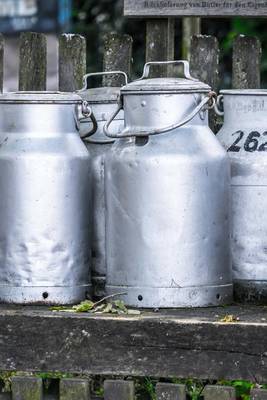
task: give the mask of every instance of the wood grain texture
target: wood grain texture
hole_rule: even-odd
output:
[[[267,390],[265,389],[266,390],[260,389],[252,389],[250,395],[251,393],[251,400],[267,400]]]
[[[47,64],[47,43],[45,34],[31,32],[27,32],[20,35],[20,47],[19,70],[19,91],[41,91],[46,90]]]
[[[130,381],[118,380],[105,380],[104,385],[104,400],[134,400],[135,396],[134,382]]]
[[[43,383],[41,378],[32,377],[18,376],[17,376],[12,378],[12,400],[43,400]]]
[[[178,384],[162,383],[158,383],[156,386],[156,396],[157,400],[186,400],[186,386],[184,385]]]
[[[232,85],[234,89],[251,89],[260,88],[260,67],[262,50],[261,49],[261,44],[258,38],[241,35],[234,39],[233,48],[233,79]]]
[[[244,16],[258,17],[261,16],[267,16],[267,5],[266,1],[258,0],[225,0],[204,0],[206,1],[198,0],[124,0],[124,15],[131,17],[157,17],[180,16],[192,16],[215,17]]]
[[[174,59],[174,43],[175,33],[174,29],[175,25],[175,21],[172,19],[153,19],[151,20],[147,20],[146,27],[146,62],[155,61],[169,61]],[[156,66],[156,67],[151,68],[150,77],[165,77],[169,70],[171,75],[171,69],[167,69],[166,67],[160,67]]]
[[[190,59],[191,51],[191,40],[194,35],[200,35],[201,33],[201,19],[196,17],[184,17],[182,21],[182,29],[183,33],[182,38],[182,58],[185,59],[189,60]]]
[[[112,71],[117,70],[125,72],[129,77],[131,76],[132,62],[132,50],[133,40],[131,36],[127,35],[120,35],[115,33],[111,33],[106,35],[104,39],[103,69],[103,71]],[[119,75],[113,75],[104,77],[103,82],[103,86],[114,86],[114,87],[123,85],[125,82],[123,78]]]
[[[59,37],[59,90],[66,92],[71,92],[82,88],[83,77],[86,73],[86,41],[84,37],[80,35],[76,34],[64,34]]]
[[[0,306],[0,370],[39,371],[57,371],[82,374],[104,375],[172,377],[208,379],[255,379],[259,382],[267,382],[267,365],[266,338],[267,332],[266,311],[265,307],[237,307],[191,310],[162,311],[158,313],[144,312],[139,316],[127,316],[98,315],[52,312],[43,307],[14,307]],[[239,323],[224,323],[220,321],[227,313],[239,317]]]
[[[231,387],[226,387],[214,385],[207,385],[204,389],[203,393],[204,397],[205,400],[234,400],[236,399],[236,395],[235,388]]]
[[[198,78],[199,80],[209,84],[214,91],[218,91],[219,81],[219,57],[220,53],[219,44],[217,38],[212,36],[202,35],[194,35],[191,40],[191,52],[190,63],[192,76]],[[219,129],[218,122],[218,118],[214,111],[209,111],[209,125],[212,130],[217,132]]]
[[[90,398],[89,381],[85,379],[74,379],[66,378],[60,380],[60,400],[90,400]]]

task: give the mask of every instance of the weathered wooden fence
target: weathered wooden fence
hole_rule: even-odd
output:
[[[248,379],[263,382],[267,381],[266,352],[267,327],[264,308],[258,313],[257,309],[224,309],[211,311],[178,312],[172,314],[160,313],[152,314],[142,313],[141,317],[105,316],[56,315],[44,309],[18,308],[0,307],[0,370],[33,372],[40,371],[67,371],[71,373],[93,375],[173,377],[207,379]],[[18,89],[23,90],[46,90],[46,38],[43,34],[26,33],[21,35]],[[55,399],[68,400],[90,400],[89,379],[61,379],[59,383],[59,393],[51,397],[43,397],[43,383],[41,378],[23,376],[12,378],[12,393],[0,393],[0,399],[27,400]],[[83,76],[86,72],[86,40],[79,35],[60,35],[58,57],[59,91],[72,91],[81,88]],[[261,45],[256,38],[240,36],[235,39],[233,45],[233,65],[232,88],[260,88],[260,71]],[[190,50],[192,75],[208,83],[217,91],[220,86],[220,45],[215,37],[197,35],[193,37]],[[174,59],[174,20],[147,20],[146,61]],[[103,70],[123,70],[131,77],[132,55],[132,38],[127,35],[110,34],[104,39]],[[129,380],[106,380],[104,387],[104,400],[134,400],[134,383]],[[185,400],[187,395],[185,385],[158,383],[156,390],[156,400]],[[237,398],[233,387],[218,387],[210,384],[204,388],[200,398],[207,400],[229,400]],[[216,313],[238,313],[243,315],[242,322],[234,324],[222,324],[216,320]],[[3,86],[4,38],[0,35],[0,90]],[[255,389],[251,393],[251,399],[267,400],[267,391]],[[105,78],[105,84],[110,86],[120,84],[120,77]],[[152,76],[163,75],[164,71],[154,68]],[[212,114],[211,125],[215,126],[217,122]]]
[[[59,381],[58,386],[57,394],[44,394],[43,382],[41,378],[17,376],[13,378],[11,383],[12,391],[11,393],[0,394],[0,400],[78,400],[135,400],[135,386],[133,381],[127,380],[108,380],[104,381],[104,392],[103,396],[93,396],[90,392],[90,384],[88,379],[63,378]],[[154,395],[155,400],[185,400],[190,399],[187,392],[186,385],[182,384],[162,383],[157,383]],[[229,386],[207,385],[202,389],[199,390],[199,399],[204,400],[236,400],[236,394],[235,388]],[[267,390],[259,389],[252,389],[250,392],[251,400],[267,400]]]
[[[22,33],[20,40],[19,81],[18,86],[19,90],[46,90],[46,73],[47,55],[46,38],[44,34],[36,33]],[[72,91],[81,88],[83,76],[86,72],[86,39],[79,35],[69,34],[64,34],[59,37],[58,64],[59,81],[58,88],[62,91]],[[253,37],[239,36],[233,41],[233,59],[232,88],[260,88],[260,73],[261,45],[258,39]],[[211,36],[195,35],[191,42],[190,56],[192,74],[212,86],[214,90],[218,90],[220,86],[220,47],[217,39]],[[177,44],[174,41],[174,20],[147,20],[146,53],[146,61],[165,60],[172,60],[174,56],[174,49]],[[108,34],[104,41],[103,70],[124,70],[131,78],[132,60],[132,39],[129,35]],[[4,37],[0,34],[0,89],[3,88]],[[105,77],[105,84],[111,86],[120,84],[120,77]],[[151,70],[151,76],[162,76],[167,72],[157,67]]]

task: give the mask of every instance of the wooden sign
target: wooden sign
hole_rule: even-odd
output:
[[[246,16],[253,17],[267,17],[267,0],[124,0],[124,15],[131,17],[162,17],[189,16],[212,17]]]

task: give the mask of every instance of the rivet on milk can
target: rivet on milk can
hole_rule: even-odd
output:
[[[191,77],[189,71],[189,64],[185,61],[146,63],[142,78],[127,85],[121,89],[121,100],[117,110],[103,129],[108,137],[117,138],[105,161],[105,181],[107,213],[106,218],[107,280],[107,294],[126,292],[121,297],[127,305],[142,307],[194,307],[220,305],[232,302],[232,276],[231,271],[229,213],[230,166],[227,154],[208,126],[208,109],[214,105],[214,94],[209,86]],[[154,65],[175,65],[183,64],[185,78],[148,78],[150,67]],[[115,116],[123,107],[125,115],[125,129],[120,133],[111,133],[108,129]]]
[[[78,133],[79,120],[92,114],[89,106],[78,95],[55,92],[19,92],[0,95],[0,167],[1,171],[0,178],[0,302],[33,304],[34,303],[69,304],[82,301],[91,290],[90,273],[90,223],[91,211],[90,156]]]
[[[253,302],[266,302],[267,298],[267,220],[265,215],[267,204],[267,115],[267,90],[249,90],[224,90],[218,98],[217,112],[224,116],[224,124],[217,136],[227,151],[230,157],[232,174],[232,244],[233,274],[235,294],[237,300]],[[224,111],[220,112],[223,105]]]
[[[100,87],[88,89],[87,84],[89,78],[100,77],[107,75],[122,75],[126,85],[128,81],[127,76],[123,71],[111,71],[105,72],[90,73],[84,76],[83,80],[84,84],[83,89],[78,92],[81,97],[89,103],[96,121],[97,127],[96,133],[86,139],[85,143],[90,152],[92,159],[92,179],[93,201],[92,249],[92,279],[95,296],[100,297],[105,295],[106,264],[105,237],[105,209],[104,186],[104,160],[107,153],[109,152],[114,140],[106,136],[103,131],[103,127],[107,120],[108,116],[116,111],[120,88],[116,87]],[[116,117],[112,128],[112,132],[116,132],[124,127],[124,114],[122,109]],[[93,128],[92,119],[84,119],[80,125],[80,131],[82,135]]]

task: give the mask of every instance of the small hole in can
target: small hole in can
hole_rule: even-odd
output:
[[[48,292],[43,292],[42,297],[44,298],[42,299],[47,299],[49,295]]]
[[[149,136],[138,136],[135,138],[135,142],[136,146],[144,146],[148,143],[149,139]]]
[[[216,297],[219,301],[221,299],[221,295],[219,294],[217,294]]]
[[[143,300],[143,296],[142,295],[138,295],[138,300],[141,301]]]

